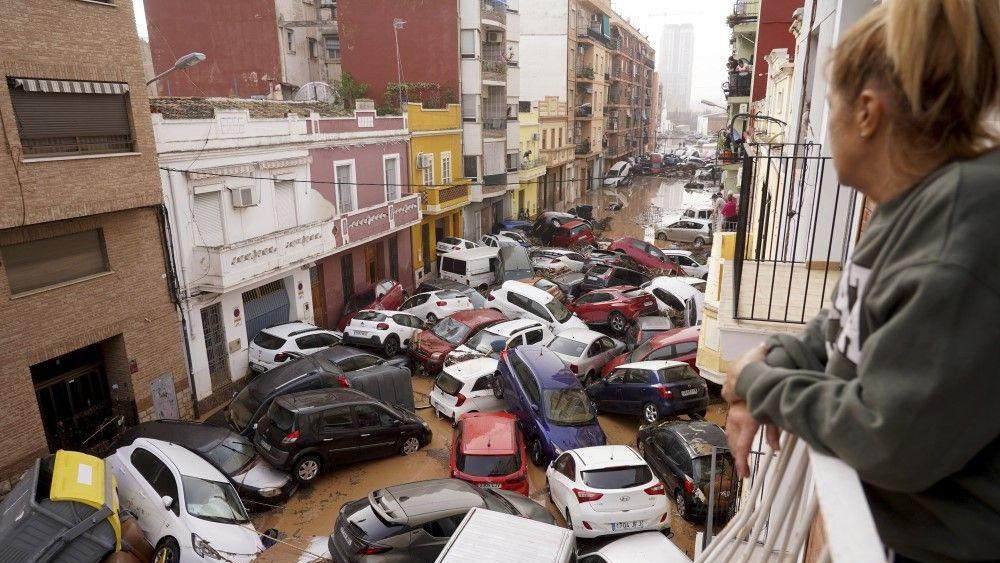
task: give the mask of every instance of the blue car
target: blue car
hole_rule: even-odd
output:
[[[520,231],[526,233],[531,232],[534,224],[529,221],[508,218],[502,220],[494,226],[493,235],[501,231]]]
[[[588,386],[586,390],[594,410],[642,416],[645,422],[652,423],[665,416],[675,416],[683,414],[696,414],[703,417],[707,411],[709,397],[706,383],[691,366],[684,362],[664,360],[629,363],[617,366],[603,379]]]
[[[577,377],[569,370],[555,353],[542,346],[523,345],[502,352],[493,383],[493,394],[507,402],[510,411],[516,415],[528,446],[529,457],[536,466],[544,466],[564,451],[583,447],[605,445],[607,440],[589,400]]]

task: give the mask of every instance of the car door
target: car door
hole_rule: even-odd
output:
[[[428,293],[423,294],[418,294],[413,296],[408,299],[400,306],[400,310],[424,319],[426,319],[428,311],[429,313],[427,304],[432,294]]]
[[[644,403],[651,399],[647,394],[651,389],[650,373],[644,369],[633,369],[627,369],[622,387],[622,407],[625,412],[629,414],[639,414]]]
[[[551,314],[545,306],[538,302],[531,299],[527,300],[528,311],[532,319],[540,321],[548,326],[552,327],[556,326],[555,321]]]
[[[351,406],[347,405],[333,406],[311,415],[311,422],[318,431],[321,442],[321,449],[325,464],[337,464],[349,462],[360,459],[358,449],[358,434],[360,433],[356,427]]]
[[[401,438],[401,421],[383,407],[372,404],[359,404],[354,406],[354,414],[358,435],[357,446],[359,459],[368,459],[384,457],[393,454]]]
[[[600,405],[602,409],[611,412],[623,412],[622,401],[622,388],[624,384],[625,374],[627,370],[619,368],[612,371],[607,378],[604,379],[604,386],[600,394]]]
[[[397,313],[392,316],[392,320],[395,325],[394,330],[399,337],[402,344],[404,345],[412,338],[413,333],[424,326],[424,320],[417,316],[406,313]]]
[[[575,484],[575,460],[570,453],[564,452],[553,462],[551,470],[549,473],[548,484],[551,494],[553,500],[560,513],[565,514],[568,499],[573,495],[572,490]]]
[[[607,321],[607,309],[598,304],[610,300],[610,294],[603,292],[593,292],[582,296],[574,302],[573,310],[585,323],[598,323]]]
[[[616,346],[614,342],[610,337],[604,336],[599,338],[591,345],[595,347],[595,354],[592,358],[591,361],[593,365],[591,367],[597,371],[607,363],[611,358],[612,353],[615,349]]]
[[[124,507],[136,512],[140,526],[147,537],[151,538],[154,542],[167,535],[178,532],[180,527],[179,510],[182,500],[179,496],[178,484],[174,474],[164,461],[152,451],[141,446],[135,446],[130,455],[128,473],[133,483],[126,500],[128,504]],[[163,496],[170,496],[172,500],[170,507],[165,507],[162,500]]]
[[[676,241],[681,240],[680,235],[681,237],[682,225],[685,223],[681,221],[678,221],[668,225],[665,230],[668,239]]]

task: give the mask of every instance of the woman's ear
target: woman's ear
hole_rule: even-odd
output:
[[[874,90],[865,88],[861,91],[856,101],[855,126],[861,139],[867,139],[872,137],[878,133],[881,123],[884,119],[885,107],[882,97]]]

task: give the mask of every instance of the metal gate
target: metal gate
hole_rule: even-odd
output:
[[[218,303],[201,309],[202,326],[212,390],[215,392],[231,382],[224,326],[222,320],[221,304]]]
[[[289,321],[289,311],[290,307],[288,297],[283,280],[278,280],[244,292],[242,296],[245,316],[248,342],[253,340],[257,334],[262,329]]]

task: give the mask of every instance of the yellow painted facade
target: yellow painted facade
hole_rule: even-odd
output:
[[[462,229],[462,208],[469,203],[469,181],[462,176],[462,124],[459,104],[450,104],[442,109],[423,108],[421,104],[409,103],[407,107],[408,126],[411,132],[409,172],[414,193],[422,193],[421,202],[423,221],[411,228],[413,266],[420,280],[422,272],[430,272],[437,258],[436,245],[438,239],[447,236],[460,236]],[[430,160],[430,168],[419,167],[422,154],[425,161]]]
[[[526,215],[533,216],[539,212],[537,208],[538,196],[538,178],[545,174],[545,164],[541,161],[540,144],[540,134],[539,117],[537,108],[532,108],[528,111],[520,111],[518,117],[520,136],[520,147],[519,186],[512,195],[512,208],[516,216]]]

